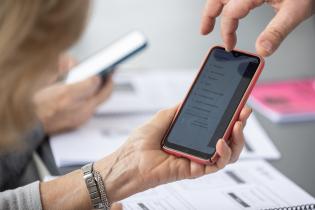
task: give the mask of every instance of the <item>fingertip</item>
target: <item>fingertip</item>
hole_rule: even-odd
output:
[[[257,53],[258,53],[263,56],[268,56],[272,54],[276,51],[283,41],[292,30],[301,23],[302,19],[297,16],[291,15],[299,11],[296,7],[292,7],[282,6],[276,14],[274,18],[272,19],[264,30],[259,36],[256,42],[256,47]]]
[[[204,25],[202,23],[200,30],[200,34],[203,35],[208,35],[206,34],[210,33],[210,31],[206,29]]]
[[[238,20],[227,17],[222,17],[221,22],[221,36],[223,40],[224,46],[226,51],[229,52],[233,50],[235,48],[237,41],[236,31],[238,26]]]
[[[267,57],[271,55],[270,54],[264,50],[260,48],[256,47],[256,53],[261,56],[263,57]]]
[[[234,126],[233,131],[232,138],[231,138],[233,142],[231,142],[235,145],[239,145],[243,144],[244,139],[243,134],[244,125],[243,122],[239,121],[237,121]]]
[[[220,139],[217,143],[216,148],[217,153],[221,156],[225,156],[223,155],[226,154],[228,149],[229,149],[229,147],[224,139]]]
[[[159,127],[163,127],[163,129],[167,129],[169,126],[169,125],[173,119],[177,109],[177,106],[173,106],[175,107],[163,109],[159,111],[151,118],[150,122],[157,125]]]
[[[225,51],[230,52],[232,51],[232,49],[226,45],[225,46]]]
[[[245,111],[251,113],[252,113],[252,108],[250,106],[246,105],[244,108]]]
[[[213,31],[214,27],[214,20],[209,20],[208,17],[203,17],[201,23],[200,33],[203,35],[207,35]]]
[[[217,144],[216,150],[217,148],[217,153],[219,156],[218,161],[217,159],[216,163],[219,169],[225,168],[224,167],[229,161],[231,157],[232,152],[231,151],[230,147],[229,147],[224,139],[220,139]]]
[[[237,133],[242,132],[242,131],[244,127],[242,122],[241,121],[237,121],[234,128]]]
[[[223,38],[224,42],[224,46],[226,51],[229,52],[231,52],[235,47],[237,41],[236,40],[236,35],[232,35],[226,36],[228,35],[221,35],[225,38]]]
[[[246,107],[246,108],[248,111],[250,115],[253,111],[253,109],[251,107],[247,106]]]
[[[242,110],[239,117],[239,121],[246,121],[248,119],[252,112],[252,108],[248,107],[249,106],[245,106]]]
[[[256,48],[257,54],[258,54],[264,57],[267,57],[273,54],[277,47],[276,46],[276,39],[272,38],[271,37],[266,31],[265,31],[261,33],[261,34],[257,39],[256,44]]]

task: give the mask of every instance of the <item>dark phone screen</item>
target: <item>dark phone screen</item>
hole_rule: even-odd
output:
[[[215,47],[208,56],[207,60],[197,78],[185,101],[183,106],[174,123],[166,139],[165,146],[205,159],[209,159],[214,153],[216,144],[218,139],[222,138],[243,96],[255,73],[259,65],[260,61],[258,57],[252,56],[238,52],[226,52],[222,47]]]

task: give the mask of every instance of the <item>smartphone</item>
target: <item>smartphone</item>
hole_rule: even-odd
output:
[[[65,81],[68,84],[78,82],[88,78],[94,75],[99,75],[105,79],[114,69],[114,67],[136,54],[142,50],[147,46],[147,40],[143,33],[137,30],[129,33],[95,54],[91,56],[73,68],[69,73]]]
[[[249,53],[243,51],[235,50],[228,52],[221,46],[214,46],[208,53],[189,91],[178,110],[162,142],[162,149],[168,153],[180,157],[184,157],[196,162],[203,164],[212,164],[217,160],[216,149],[216,143],[221,138],[228,140],[234,124],[238,119],[241,110],[245,104],[264,66],[264,61],[262,57]]]

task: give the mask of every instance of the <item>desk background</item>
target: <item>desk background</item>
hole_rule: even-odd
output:
[[[123,65],[123,69],[148,69],[152,70],[157,69],[161,70],[176,69],[197,69],[210,46],[221,43],[219,20],[212,34],[204,37],[199,34],[201,14],[205,0],[161,0],[157,1],[139,0],[93,0],[89,24],[81,40],[71,49],[71,53],[81,60],[121,36],[133,29],[141,29],[149,39],[149,47],[145,52]],[[258,114],[258,118],[273,140],[283,156],[281,160],[271,162],[274,166],[299,185],[315,196],[315,122],[283,125],[274,124]],[[306,21],[293,32],[289,36],[278,51],[270,58],[266,59],[266,66],[262,75],[260,81],[315,76],[315,18]],[[245,50],[254,51],[256,38],[272,17],[274,13],[272,9],[265,5],[257,9],[241,21],[239,26],[237,47]]]

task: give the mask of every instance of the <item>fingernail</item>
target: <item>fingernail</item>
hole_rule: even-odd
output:
[[[265,40],[261,42],[261,45],[264,49],[266,51],[269,53],[272,53],[273,51],[273,46],[271,42],[267,40]]]
[[[225,51],[230,52],[231,52],[231,49],[227,47],[225,47]]]

